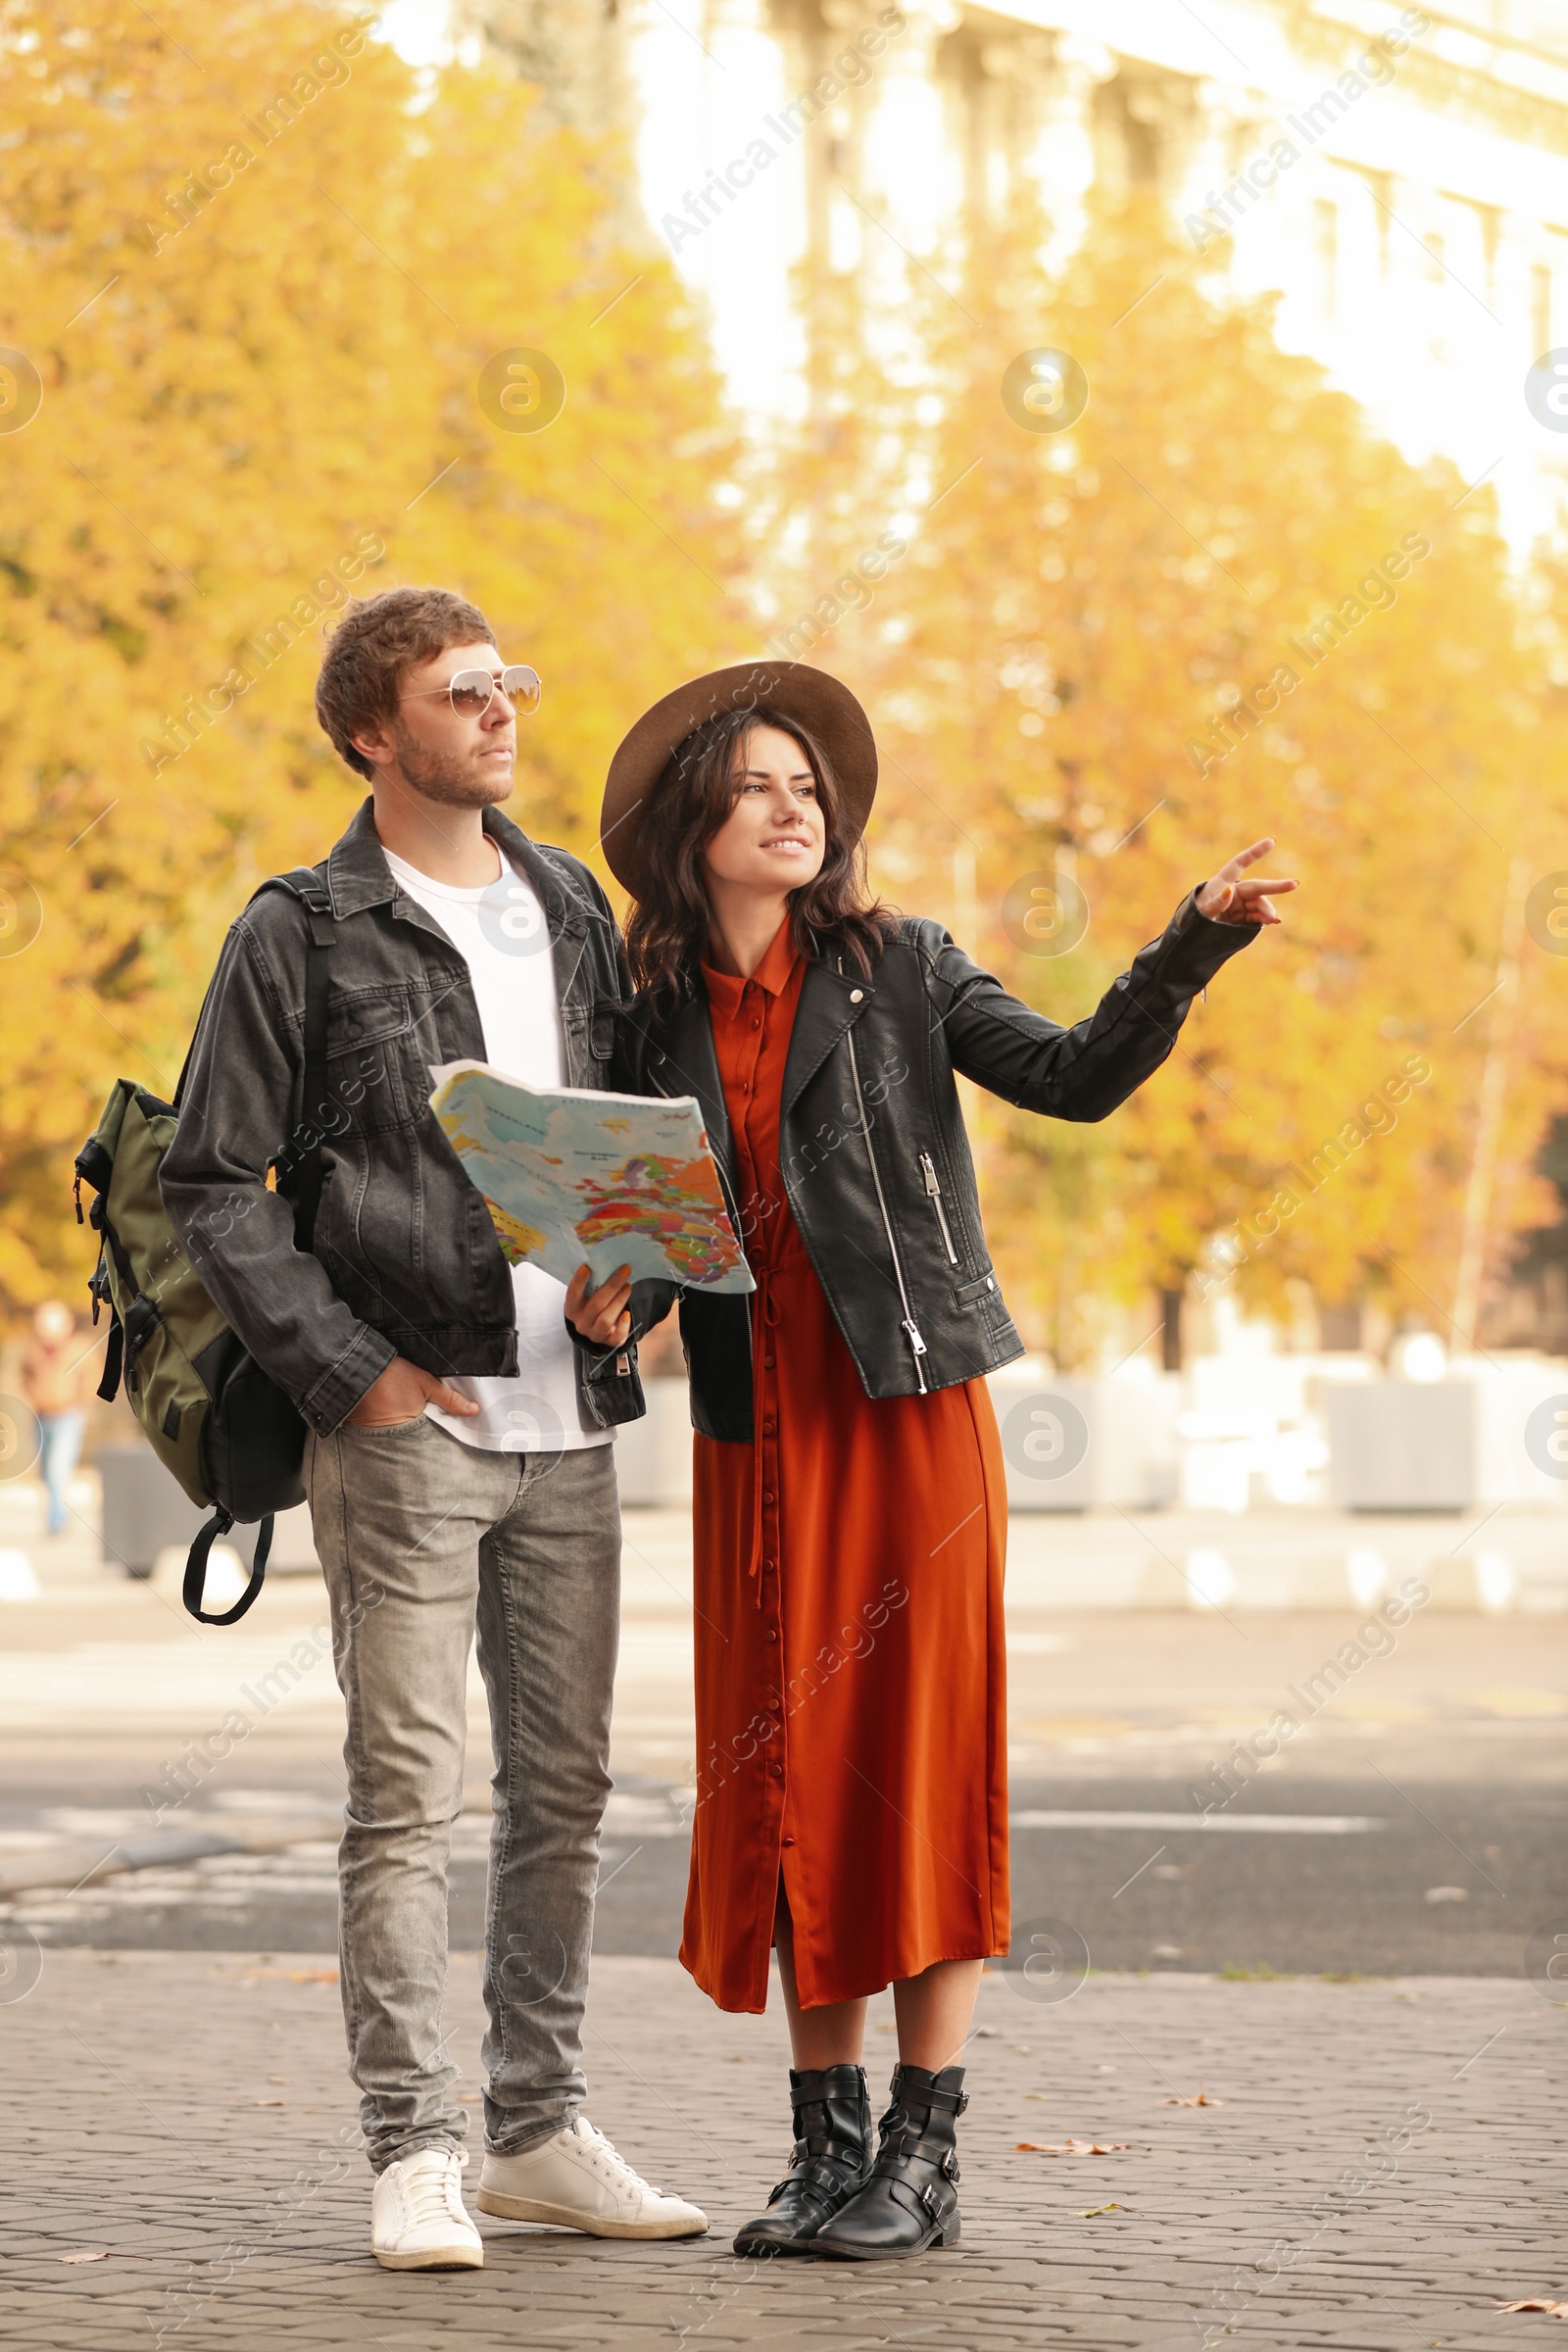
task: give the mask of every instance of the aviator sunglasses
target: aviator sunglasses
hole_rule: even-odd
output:
[[[482,668],[460,669],[443,688],[422,690],[400,701],[446,694],[455,712],[466,717],[480,717],[488,710],[493,695],[498,690],[520,715],[532,715],[539,707],[543,690],[537,672],[526,665],[508,665],[498,673]]]

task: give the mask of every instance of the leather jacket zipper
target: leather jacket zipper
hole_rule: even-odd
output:
[[[935,1210],[948,1259],[951,1264],[957,1265],[959,1261],[954,1247],[943,1203],[941,1187],[930,1152],[921,1152],[918,1156],[923,1175],[925,1190]]]
[[[925,1343],[914,1320],[871,1141],[859,1080],[853,1027],[844,1032],[848,1046],[860,1131],[864,1140],[874,1185],[903,1307],[902,1324],[911,1347],[920,1395],[928,1394],[922,1360],[927,1351]]]

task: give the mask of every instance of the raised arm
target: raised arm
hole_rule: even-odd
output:
[[[1250,878],[1248,871],[1273,845],[1267,838],[1241,853],[1183,902],[1162,936],[1143,949],[1090,1016],[1068,1029],[1054,1023],[1009,995],[995,978],[970,961],[938,925],[921,926],[928,1002],[945,1034],[954,1067],[1019,1108],[1075,1121],[1098,1121],[1123,1102],[1168,1056],[1195,995],[1262,929],[1281,920],[1271,900],[1297,888],[1294,880]]]

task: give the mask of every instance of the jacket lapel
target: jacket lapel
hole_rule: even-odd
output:
[[[786,1119],[799,1097],[832,1050],[857,1021],[874,991],[858,970],[842,973],[826,961],[814,960],[808,963],[786,1059],[781,1102],[781,1118]],[[860,1003],[851,1003],[852,992],[858,992]]]
[[[737,1179],[732,1139],[706,995],[700,993],[685,1002],[670,1022],[648,1030],[650,1046],[649,1067],[651,1080],[666,1096],[691,1095],[699,1102],[710,1146],[733,1190]]]

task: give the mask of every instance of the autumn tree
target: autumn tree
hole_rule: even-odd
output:
[[[346,598],[408,579],[459,586],[488,612],[508,658],[531,661],[546,680],[541,715],[523,728],[514,810],[531,830],[589,849],[607,759],[624,724],[674,678],[746,648],[734,526],[720,507],[733,450],[703,330],[667,264],[620,240],[612,195],[630,167],[618,149],[533,127],[531,93],[503,77],[456,68],[423,85],[347,6],[238,0],[218,19],[186,0],[145,14],[91,0],[69,14],[15,0],[4,16],[0,124],[0,947],[7,1085],[0,1114],[0,1300],[11,1310],[84,1275],[84,1250],[69,1216],[70,1159],[119,1071],[169,1092],[223,930],[262,875],[324,854],[363,793],[316,728],[312,696],[320,635]]]
[[[941,413],[924,454],[931,504],[870,619],[819,654],[868,696],[886,758],[874,851],[876,872],[907,906],[955,910],[954,850],[966,843],[980,874],[971,950],[1054,1018],[1079,1018],[1194,884],[1242,844],[1274,833],[1277,863],[1303,880],[1286,937],[1263,938],[1209,992],[1159,1077],[1102,1127],[1076,1131],[988,1106],[982,1114],[991,1223],[1033,1334],[1069,1359],[1093,1346],[1092,1302],[1222,1281],[1274,1305],[1293,1277],[1329,1301],[1376,1291],[1439,1323],[1449,1309],[1510,874],[1568,862],[1560,724],[1546,721],[1490,505],[1442,462],[1412,466],[1305,361],[1278,349],[1268,303],[1218,304],[1150,205],[1102,206],[1058,283],[1040,265],[1045,224],[1025,212],[972,242],[961,282],[926,296],[929,383]],[[1563,1098],[1559,962],[1537,955],[1525,967],[1504,1102],[1494,1233],[1540,1212],[1528,1159],[1549,1104]]]

